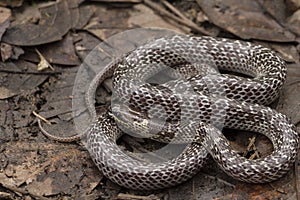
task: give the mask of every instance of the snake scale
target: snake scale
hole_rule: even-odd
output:
[[[200,170],[209,153],[222,169],[231,176],[242,181],[256,183],[263,183],[275,180],[282,176],[289,170],[296,158],[299,146],[299,137],[294,127],[284,115],[262,105],[269,104],[277,98],[286,78],[286,68],[284,62],[269,49],[252,43],[219,38],[176,35],[169,37],[161,38],[150,42],[134,50],[127,55],[112,62],[93,79],[86,94],[86,100],[88,108],[95,122],[86,130],[88,149],[94,162],[105,176],[118,184],[129,188],[146,190],[163,188],[176,185],[190,178]],[[126,154],[117,146],[116,141],[123,133],[119,126],[145,134],[159,141],[175,141],[175,143],[185,142],[189,143],[185,149],[178,157],[158,163],[144,162],[132,158]],[[228,142],[219,129],[223,127],[258,132],[264,134],[271,140],[274,150],[270,155],[254,160],[249,160],[237,154],[230,146]],[[97,116],[94,106],[94,94],[97,86],[113,74],[113,80],[114,96],[129,108],[128,112],[115,113],[113,106],[113,113],[103,113]],[[150,83],[149,79],[162,71],[168,72],[178,79],[159,84]],[[151,133],[151,120],[157,118],[165,122],[155,134]],[[219,69],[243,74],[252,78],[217,73]],[[41,129],[43,133],[54,139],[62,141],[70,141],[83,135],[67,139],[54,137]],[[139,113],[138,117],[133,113]]]

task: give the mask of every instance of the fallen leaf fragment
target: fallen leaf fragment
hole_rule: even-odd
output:
[[[225,1],[212,0],[208,1],[202,0],[197,0],[198,4],[208,17],[211,22],[229,32],[243,39],[256,39],[269,41],[284,42],[294,42],[296,38],[294,34],[282,26],[268,15],[264,14],[264,12],[260,5],[255,1],[223,0]]]
[[[0,44],[0,50],[2,61],[3,62],[7,61],[9,59],[13,59],[17,60],[21,54],[22,55],[24,53],[23,49],[19,47],[15,46],[13,46],[9,44],[3,42],[1,43]]]
[[[37,70],[40,71],[41,71],[48,68],[52,69],[54,72],[54,69],[50,64],[38,50],[36,48],[36,51],[40,58],[40,62],[39,62]]]
[[[69,31],[72,26],[72,19],[70,13],[68,1],[64,0],[54,2],[50,2],[49,4],[45,5],[39,7],[40,14],[41,18],[32,22],[32,19],[28,19],[24,22],[15,24],[7,29],[6,33],[3,36],[2,40],[7,43],[20,46],[31,46],[43,44],[61,40],[64,35]]]
[[[32,74],[29,72],[37,72],[35,64],[23,61],[24,60],[18,60],[20,61],[10,62],[5,62],[7,63],[0,62],[0,71],[2,71],[0,74],[0,99],[5,99],[20,94],[24,93],[22,92],[30,91],[42,83],[46,78],[47,80],[47,76],[41,76],[36,74]]]
[[[1,40],[3,35],[6,30],[9,26],[10,22],[9,23],[9,19],[11,16],[11,10],[7,8],[0,7],[0,42]]]
[[[13,96],[16,94],[11,90],[10,90],[5,87],[0,86],[0,99],[5,99]]]

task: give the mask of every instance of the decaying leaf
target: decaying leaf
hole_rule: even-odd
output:
[[[41,18],[34,21],[30,21],[32,19],[28,19],[29,21],[14,25],[6,30],[8,31],[3,35],[3,41],[10,44],[22,46],[30,46],[43,44],[61,40],[64,35],[69,31],[72,26],[71,22],[72,18],[70,17],[70,13],[68,3],[66,0],[62,0],[48,5],[40,8],[40,14]],[[38,22],[38,24],[35,23]]]
[[[55,69],[50,65],[50,64],[38,50],[36,48],[36,51],[40,58],[40,62],[38,64],[38,71],[41,71],[45,69],[49,68],[53,70]]]
[[[196,0],[206,14],[211,22],[218,26],[239,37],[243,39],[256,39],[269,41],[284,42],[290,42],[295,41],[295,35],[291,32],[283,27],[279,24],[273,19],[266,15],[264,13],[260,5],[255,1],[244,1],[241,4],[239,0],[231,0],[223,1],[213,0],[209,1],[203,0]]]

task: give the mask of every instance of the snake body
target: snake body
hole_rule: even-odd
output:
[[[268,104],[277,98],[286,78],[286,68],[284,62],[270,50],[264,47],[247,42],[208,37],[196,37],[177,35],[170,37],[160,38],[144,45],[111,63],[93,79],[86,94],[86,102],[94,122],[84,134],[87,134],[87,147],[94,162],[105,176],[122,186],[134,189],[158,189],[176,185],[190,178],[200,170],[209,152],[223,170],[228,174],[241,181],[256,183],[263,183],[275,180],[282,176],[289,170],[296,158],[299,142],[298,134],[294,127],[284,115],[260,104]],[[159,163],[143,162],[132,158],[126,154],[117,146],[116,141],[123,133],[119,126],[145,134],[159,141],[165,141],[189,143],[183,152],[176,158]],[[267,136],[271,141],[275,150],[268,156],[255,160],[249,160],[237,154],[230,146],[228,142],[219,129],[224,127],[258,132]],[[132,111],[141,114],[137,117],[126,110],[123,114],[111,113],[103,113],[97,117],[94,105],[94,94],[97,86],[113,73],[113,79],[114,97],[124,104]],[[147,81],[160,72],[168,72],[177,79],[158,84],[153,84]],[[151,121],[156,118],[164,122],[160,127],[160,131],[155,130],[155,134],[151,133]],[[244,74],[252,78],[215,73],[219,70],[225,70]],[[54,137],[44,132],[48,137]],[[60,141],[67,141],[61,138]]]
[[[149,114],[143,120],[138,118],[137,123],[150,122],[152,118],[158,117],[165,120],[165,124],[171,124],[175,122],[188,122],[181,126],[176,126],[171,131],[163,129],[153,137],[163,142],[167,134],[173,134],[169,140],[176,139],[183,142],[191,142],[184,151],[176,158],[160,163],[150,163],[138,161],[125,154],[116,146],[116,140],[123,134],[116,122],[120,122],[124,127],[137,131],[148,132],[151,124],[147,123],[137,128],[128,121],[126,114],[122,117],[112,114],[103,114],[99,116],[97,122],[93,125],[88,134],[89,151],[93,160],[103,174],[113,181],[125,187],[136,189],[156,189],[173,186],[186,180],[198,172],[203,164],[208,152],[212,155],[222,169],[228,174],[242,181],[256,183],[270,182],[279,178],[289,170],[295,160],[298,149],[298,135],[290,121],[283,115],[267,107],[255,103],[269,104],[278,96],[286,78],[286,68],[284,62],[269,49],[246,42],[208,37],[176,36],[158,39],[138,48],[126,56],[110,65],[107,69],[114,69],[114,79],[113,84],[116,97],[134,111]],[[220,132],[219,127],[224,127],[258,132],[267,136],[273,144],[274,148],[273,153],[264,158],[249,160],[240,156],[231,148],[226,139]],[[204,64],[224,70],[243,73],[253,78],[242,78],[229,75],[213,75],[203,76],[193,72],[192,75],[182,75],[180,80],[172,81],[158,85],[147,82],[151,76],[170,68],[175,70],[174,74],[183,70],[181,66],[185,66],[188,71],[202,71],[198,67]],[[95,82],[103,78],[103,74],[95,78]],[[169,89],[170,84],[174,89]],[[162,113],[166,114],[161,117]]]

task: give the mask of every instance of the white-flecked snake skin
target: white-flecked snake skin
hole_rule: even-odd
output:
[[[285,116],[265,106],[277,98],[285,81],[286,69],[284,62],[269,49],[246,42],[208,37],[177,36],[158,39],[138,48],[126,56],[115,61],[108,66],[94,78],[86,95],[88,108],[96,122],[92,124],[87,133],[87,139],[88,149],[94,162],[106,177],[123,186],[135,189],[156,189],[173,186],[187,180],[199,171],[209,153],[225,172],[235,178],[245,182],[262,183],[268,182],[278,179],[289,170],[296,158],[298,147],[298,134],[293,126]],[[116,141],[123,133],[116,122],[123,127],[148,135],[159,141],[168,141],[176,143],[185,142],[191,142],[182,153],[176,158],[159,163],[149,163],[136,160],[127,155],[117,146]],[[266,135],[271,141],[275,150],[268,156],[254,160],[249,160],[237,154],[230,146],[228,142],[219,129],[223,127],[257,132]],[[93,103],[94,93],[98,85],[113,73],[114,98],[134,113],[139,113],[138,117],[128,112],[120,113],[111,113],[104,113],[97,117]],[[162,71],[171,73],[170,77],[179,79],[159,84],[151,84],[149,79]],[[252,78],[246,78],[225,74],[219,74],[216,70],[223,70],[245,74]],[[158,125],[161,131],[152,131],[151,120],[157,118],[166,123]]]

